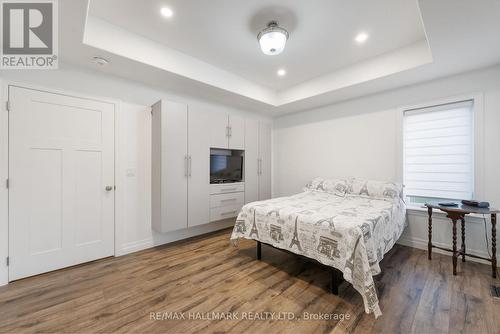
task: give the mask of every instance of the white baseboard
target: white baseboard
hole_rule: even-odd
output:
[[[121,256],[135,252],[158,246],[189,238],[201,235],[230,227],[234,225],[235,218],[220,221],[181,230],[162,234],[155,234],[149,238],[137,241],[126,243],[118,250],[115,256]]]
[[[403,237],[396,243],[406,246],[419,249],[426,250],[428,249],[428,241],[420,238],[405,238]],[[488,258],[489,254],[483,251],[474,250],[470,249],[467,249],[467,253],[474,255]],[[467,257],[467,261],[477,262],[491,265],[491,262],[485,261],[487,260],[478,259],[471,257]],[[432,252],[441,254],[446,255],[451,257],[451,253],[442,250],[437,248],[433,248]],[[433,245],[446,248],[452,248],[449,244],[437,242],[433,242]]]
[[[0,286],[7,285],[8,283],[8,270],[5,270],[5,272],[1,272],[0,285]]]
[[[128,243],[126,243],[119,249],[117,254],[116,255],[116,256],[120,256],[147,249],[155,246],[154,243],[152,236],[151,238],[146,239]]]

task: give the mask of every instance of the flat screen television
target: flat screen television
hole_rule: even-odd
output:
[[[220,183],[241,182],[243,179],[243,156],[237,156],[219,155],[212,154],[210,157],[210,183]]]

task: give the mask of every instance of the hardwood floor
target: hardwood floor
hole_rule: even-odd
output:
[[[338,297],[329,293],[330,272],[319,266],[263,245],[263,261],[255,260],[255,242],[242,240],[238,249],[229,243],[230,229],[209,235],[116,258],[110,258],[14,282],[0,289],[0,332],[65,332],[204,333],[221,332],[242,333],[327,333],[500,333],[500,301],[490,297],[490,266],[470,262],[459,263],[459,275],[454,277],[451,272],[451,257],[436,254],[432,261],[427,261],[427,252],[397,245],[383,260],[383,273],[377,277],[382,316],[376,321],[372,315],[365,314],[361,297],[350,285],[343,283]],[[250,320],[251,312],[287,312],[296,315],[294,320],[279,319]],[[304,312],[311,314],[334,314],[330,320],[304,320]],[[213,319],[218,312],[238,312],[234,319],[221,320]],[[173,317],[212,316],[210,320],[160,319],[169,315]]]

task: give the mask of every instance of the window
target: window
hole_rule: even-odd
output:
[[[474,179],[473,181],[474,168],[473,100],[459,102],[408,110],[404,111],[404,180],[407,203],[419,204],[433,200],[446,199],[450,200],[473,199]]]

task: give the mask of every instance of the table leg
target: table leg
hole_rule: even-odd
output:
[[[461,236],[462,242],[461,246],[462,252],[462,262],[465,262],[465,254],[466,250],[465,237],[465,219],[463,216],[461,219]]]
[[[430,207],[428,207],[428,260],[431,260],[432,256],[431,257],[432,249],[432,208]]]
[[[494,213],[495,214],[491,214],[492,235],[492,276],[493,278],[497,278],[497,268],[496,249],[496,214]]]
[[[456,229],[457,220],[456,218],[452,218],[452,225],[453,239],[452,237],[453,243],[453,275],[457,275],[456,266],[457,268],[457,227]]]

